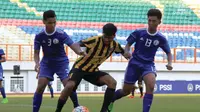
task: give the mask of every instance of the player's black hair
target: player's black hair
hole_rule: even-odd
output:
[[[117,32],[117,28],[114,24],[110,23],[107,23],[107,24],[103,26],[103,33],[108,36],[116,35],[114,34]]]
[[[43,15],[43,20],[47,20],[48,18],[52,18],[56,17],[55,11],[51,10],[48,10],[44,12]]]
[[[154,9],[150,9],[147,14],[148,18],[150,16],[156,16],[160,21],[162,17],[162,14],[160,10],[158,9],[152,8]]]

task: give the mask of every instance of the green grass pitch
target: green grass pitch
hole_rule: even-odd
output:
[[[200,100],[199,95],[156,95],[155,94],[153,103],[151,108],[151,112],[200,112]],[[10,96],[8,95],[9,104],[0,104],[0,112],[31,112],[32,110],[32,96],[24,97]],[[137,94],[134,99],[130,99],[126,97],[115,102],[114,108],[114,112],[142,112],[142,100]],[[103,98],[103,96],[85,96],[79,95],[79,100],[80,104],[85,106],[89,108],[90,112],[99,112],[102,104]],[[56,107],[58,96],[52,99],[47,95],[48,96],[44,96],[42,105],[40,111],[41,112],[54,112]],[[62,112],[71,112],[72,110],[72,104],[70,99],[65,105]]]

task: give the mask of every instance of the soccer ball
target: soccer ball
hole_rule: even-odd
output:
[[[75,108],[74,108],[72,112],[89,112],[89,109],[87,107],[83,106],[79,106]]]

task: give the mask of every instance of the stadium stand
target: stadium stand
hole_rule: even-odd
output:
[[[200,54],[198,48],[200,48],[200,12],[199,5],[194,3],[192,4],[187,2],[183,0],[160,0],[156,2],[148,0],[116,0],[111,0],[51,0],[13,0],[7,1],[0,1],[1,8],[0,9],[1,16],[0,14],[0,39],[1,47],[7,51],[7,58],[10,60],[32,60],[32,50],[33,41],[35,34],[42,30],[43,26],[41,19],[42,12],[46,10],[51,9],[55,10],[57,14],[58,23],[58,27],[66,31],[72,38],[76,42],[82,39],[92,36],[101,34],[101,27],[107,22],[114,22],[118,26],[117,39],[121,45],[125,45],[126,43],[125,39],[129,34],[137,28],[145,27],[147,22],[146,19],[146,13],[149,8],[160,8],[163,14],[162,24],[160,27],[161,32],[165,35],[168,40],[171,47],[175,49],[173,53],[177,62],[188,61],[194,62],[194,56],[196,56],[198,61],[200,58]],[[157,52],[157,59],[160,61],[164,60],[162,51]],[[10,50],[16,49],[15,52],[8,51]],[[119,58],[120,61],[124,59]]]

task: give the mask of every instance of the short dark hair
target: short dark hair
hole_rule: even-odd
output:
[[[147,14],[148,18],[150,16],[156,16],[160,21],[162,17],[162,14],[160,10],[158,9],[152,8],[154,9],[150,9]]]
[[[47,20],[48,18],[52,18],[56,17],[55,11],[51,10],[48,10],[44,12],[43,15],[43,20]]]
[[[103,26],[103,33],[108,36],[116,35],[114,34],[117,32],[117,28],[114,24],[110,23],[107,23],[107,24]]]

